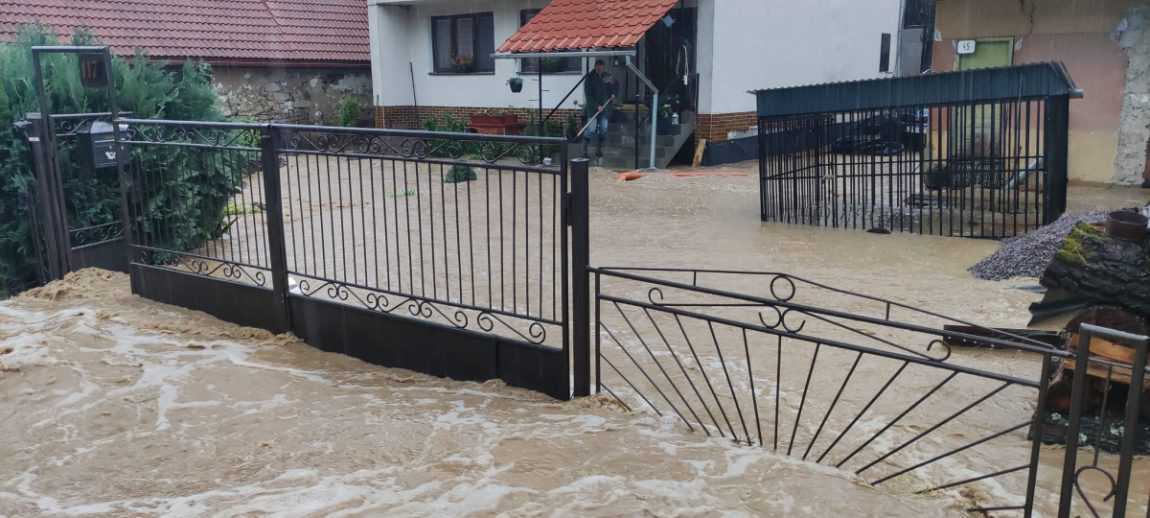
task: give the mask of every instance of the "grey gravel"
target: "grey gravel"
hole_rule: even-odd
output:
[[[1099,223],[1106,221],[1106,210],[1086,213],[1066,214],[1054,222],[1022,236],[1004,240],[996,252],[975,264],[969,270],[976,278],[988,280],[1004,280],[1016,277],[1037,277],[1041,276],[1066,237],[1078,222]]]

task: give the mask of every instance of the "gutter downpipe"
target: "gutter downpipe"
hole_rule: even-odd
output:
[[[656,170],[657,115],[657,111],[659,106],[659,90],[634,64],[630,55],[626,55],[625,60],[626,66],[653,92],[652,105],[650,113],[651,118],[649,150],[649,165],[648,170]]]

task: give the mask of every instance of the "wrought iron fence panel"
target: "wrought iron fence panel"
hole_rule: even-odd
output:
[[[266,214],[269,201],[264,190],[260,143],[263,129],[258,125],[166,122],[134,120],[120,138],[130,148],[131,162],[125,166],[131,185],[129,197],[133,262],[164,267],[271,289],[271,265]]]
[[[340,301],[377,312],[426,319],[461,329],[502,334],[535,344],[563,346],[566,335],[566,217],[562,204],[568,178],[564,157],[557,155],[550,166],[531,162],[530,155],[549,149],[561,152],[551,139],[400,132],[358,132],[310,127],[284,127],[277,141],[284,201],[285,238],[291,295]]]
[[[1012,331],[987,328],[886,299],[855,293],[783,273],[649,268],[602,268],[594,270],[596,388],[634,410],[647,410],[690,431],[751,446],[847,471],[867,483],[902,492],[951,495],[968,511],[996,515],[1052,515],[1070,507],[1079,515],[1109,514],[1119,493],[1128,496],[1133,515],[1142,515],[1150,482],[1136,468],[1132,490],[1118,490],[1120,464],[1133,460],[1134,452],[1126,449],[1110,459],[1051,445],[1052,424],[1086,421],[1056,410],[1059,393],[1049,389],[1052,375],[1072,364],[1079,354]],[[951,351],[952,344],[967,342],[1000,349],[997,353]],[[1089,430],[1096,435],[1123,417],[1096,417]],[[1126,436],[1111,429],[1115,445]],[[1078,467],[1066,464],[1078,457]]]

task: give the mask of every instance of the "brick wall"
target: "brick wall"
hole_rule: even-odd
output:
[[[433,118],[441,118],[450,115],[467,122],[472,114],[487,113],[513,113],[519,116],[521,120],[527,121],[536,115],[537,110],[520,108],[502,108],[498,109],[471,107],[421,106],[417,109],[412,106],[392,106],[382,107],[376,106],[375,111],[375,123],[377,127],[404,129],[422,129],[421,121],[426,121]],[[758,125],[755,112],[741,112],[719,114],[698,114],[697,119],[696,138],[705,138],[712,142],[727,140],[729,131],[746,131]],[[552,117],[552,121],[562,122],[566,120],[568,112],[578,115],[577,110],[560,110]]]
[[[706,139],[710,141],[722,141],[728,139],[728,133],[732,131],[746,131],[756,126],[757,120],[755,112],[738,112],[736,113],[708,114],[698,114],[697,119],[696,137]]]
[[[422,122],[434,119],[441,119],[450,115],[466,123],[473,114],[493,113],[504,114],[511,113],[517,115],[522,121],[527,122],[537,115],[538,111],[534,109],[518,108],[489,108],[467,107],[431,106],[390,106],[382,107],[378,105],[375,109],[375,127],[402,129],[422,129]],[[569,114],[579,115],[578,110],[560,109],[551,118],[551,122],[562,123],[566,121]],[[550,108],[545,108],[545,115],[550,112]]]

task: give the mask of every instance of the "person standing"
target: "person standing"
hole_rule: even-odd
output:
[[[584,141],[584,153],[587,154],[591,139],[596,141],[596,157],[601,159],[603,144],[607,137],[609,129],[609,121],[613,111],[613,97],[617,92],[617,85],[613,77],[606,69],[605,63],[601,58],[595,61],[595,68],[589,75],[585,83],[585,114],[589,119],[598,115],[594,122],[587,128]]]

